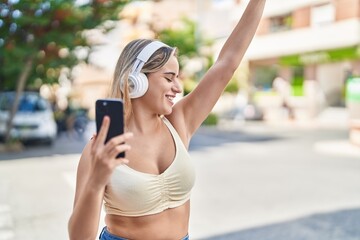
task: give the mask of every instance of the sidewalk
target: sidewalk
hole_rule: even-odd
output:
[[[285,131],[290,130],[309,131],[319,129],[327,130],[333,129],[349,131],[349,122],[348,113],[346,108],[332,108],[330,107],[326,109],[318,116],[314,119],[308,119],[296,120],[282,119],[260,122],[250,122],[248,123],[232,121],[223,122],[218,126],[221,128],[231,130],[238,129],[240,130],[245,128],[251,131],[267,131],[271,129],[275,131]],[[360,157],[360,147],[350,142],[350,138],[347,139],[333,140],[317,142],[314,146],[316,150],[325,154],[331,155],[355,157]]]
[[[318,116],[314,119],[310,120],[296,121],[286,121],[277,123],[268,123],[277,127],[286,127],[294,129],[295,128],[306,130],[317,129],[343,129],[349,132],[349,120],[348,113],[346,108],[327,108]],[[317,142],[314,147],[320,152],[331,155],[342,155],[347,156],[360,157],[360,146],[351,143],[350,138],[346,140],[337,140]]]
[[[280,119],[276,121],[270,121],[266,123],[273,125],[279,127],[287,127],[303,129],[349,129],[349,119],[347,109],[343,108],[329,107],[322,111],[319,115],[313,119],[305,118],[296,120]]]
[[[291,121],[271,123],[250,123],[218,126],[227,130],[233,142],[222,141],[223,135],[218,135],[210,128],[200,135],[214,137],[212,147],[195,149],[191,154],[197,169],[197,182],[193,195],[190,233],[193,239],[210,240],[322,240],[351,240],[360,239],[360,230],[358,226],[360,214],[360,149],[350,144],[346,134],[347,129],[344,123],[345,116],[332,109],[312,122],[297,122]],[[239,137],[234,139],[235,135],[248,135],[254,139],[244,140]],[[255,139],[262,134],[262,138]]]
[[[13,230],[14,226],[11,208],[6,197],[7,195],[8,197],[8,192],[7,187],[8,189],[8,182],[4,181],[0,183],[0,240],[11,240],[13,239],[15,235]]]

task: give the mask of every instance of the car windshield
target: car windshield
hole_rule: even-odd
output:
[[[46,110],[47,105],[45,100],[36,94],[23,94],[20,99],[18,109],[19,112],[31,112],[42,111]],[[1,94],[0,97],[0,110],[3,111],[9,111],[14,101],[15,95],[16,94]]]

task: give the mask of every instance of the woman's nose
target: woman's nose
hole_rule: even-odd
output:
[[[174,82],[172,89],[173,91],[177,93],[181,93],[183,89],[182,90],[182,85],[178,79],[177,78]]]

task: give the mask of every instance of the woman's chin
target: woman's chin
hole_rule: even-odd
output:
[[[169,115],[172,113],[172,108],[167,108],[166,110],[165,108],[162,115],[166,115],[164,116]]]

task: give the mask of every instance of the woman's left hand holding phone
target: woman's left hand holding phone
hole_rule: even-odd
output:
[[[105,116],[102,122],[100,130],[92,144],[91,148],[92,164],[93,168],[90,177],[94,185],[100,188],[104,188],[107,184],[114,169],[119,165],[129,163],[128,159],[124,158],[116,158],[119,153],[127,151],[131,149],[130,145],[126,144],[126,140],[132,138],[133,134],[129,132],[112,138],[105,143],[106,138],[109,128],[111,119],[107,116]]]

